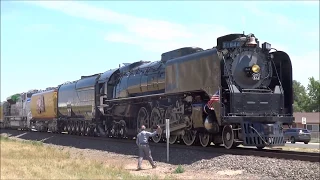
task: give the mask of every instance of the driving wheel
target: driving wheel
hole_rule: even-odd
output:
[[[154,127],[158,125],[163,124],[163,119],[161,115],[161,113],[159,109],[160,108],[155,107],[155,109],[154,107],[151,113],[150,120],[150,121],[152,125],[152,127]],[[159,133],[152,137],[153,141],[156,143],[160,142],[162,137],[162,132]]]
[[[222,136],[223,143],[225,148],[227,149],[231,149],[233,147],[234,143],[234,134],[232,128],[232,126],[230,125],[225,125],[223,129]]]
[[[141,129],[139,128],[143,125],[147,128],[149,128],[149,115],[147,109],[145,107],[141,107],[138,113],[137,118],[137,123],[138,127],[136,128]]]
[[[169,140],[169,144],[174,144],[176,141],[178,137],[177,135],[170,135]]]
[[[184,135],[182,137],[183,142],[187,145],[190,146],[193,144],[194,144],[194,143],[196,139],[196,135],[197,135],[196,131],[190,130],[186,130]]]
[[[199,139],[200,143],[203,147],[207,147],[210,143],[211,142],[211,138],[210,134],[206,133],[199,133]]]

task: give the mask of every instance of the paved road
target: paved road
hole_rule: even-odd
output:
[[[318,143],[313,143],[305,144],[302,142],[297,142],[294,144],[289,143],[291,142],[287,142],[285,146],[290,147],[303,148],[318,149],[320,148],[320,144]]]

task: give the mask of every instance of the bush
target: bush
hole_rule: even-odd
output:
[[[180,165],[179,164],[175,171],[175,173],[183,173],[185,171],[183,167]]]

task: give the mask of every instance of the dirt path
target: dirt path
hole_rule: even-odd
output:
[[[176,179],[239,179],[239,175],[241,175],[243,171],[235,171],[227,170],[223,171],[211,172],[205,170],[201,171],[196,171],[191,168],[193,167],[185,167],[182,165],[185,171],[182,173],[174,173],[178,166],[169,164],[167,163],[157,162],[157,168],[153,169],[147,160],[143,160],[142,166],[142,170],[137,171],[137,157],[101,151],[88,149],[79,149],[71,147],[63,147],[55,145],[47,145],[49,146],[53,146],[61,150],[66,151],[70,153],[71,157],[78,158],[81,156],[85,158],[90,158],[101,162],[111,167],[118,168],[122,168],[126,170],[135,175],[149,176],[154,177],[161,179],[171,178]]]

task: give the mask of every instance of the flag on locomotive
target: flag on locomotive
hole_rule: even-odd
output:
[[[210,99],[207,103],[208,108],[212,110],[214,110],[213,104],[216,102],[219,102],[220,100],[220,90],[219,90],[213,95],[212,95]]]

